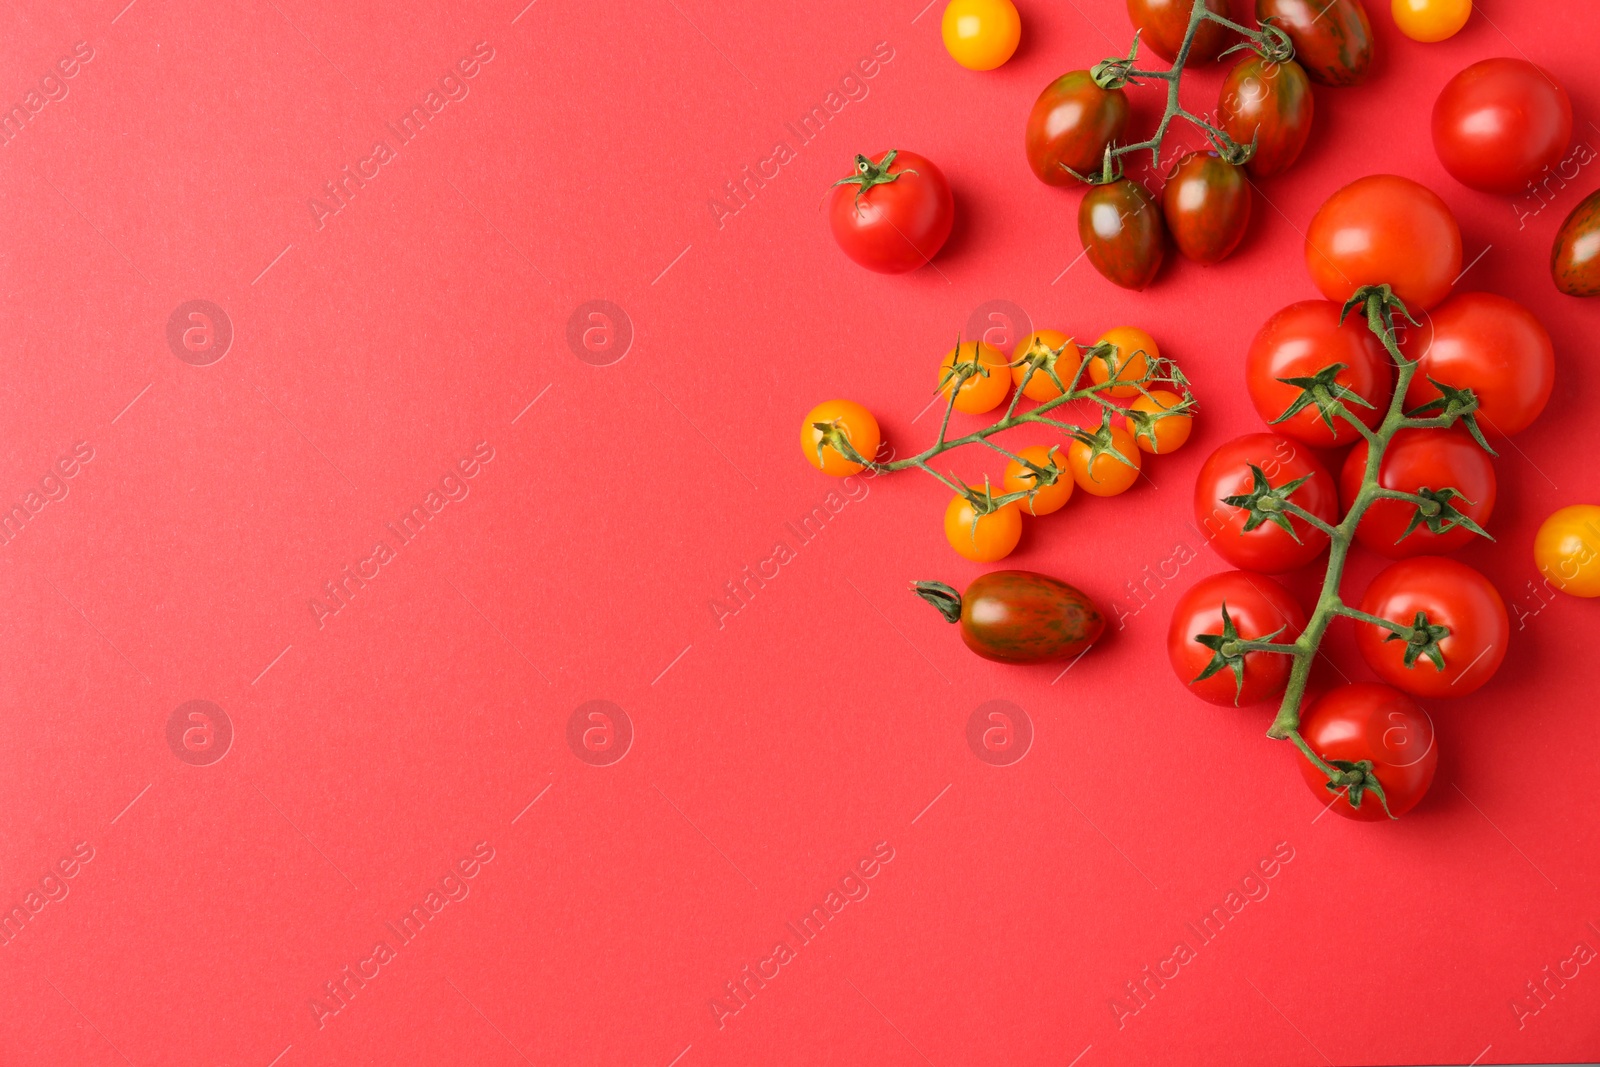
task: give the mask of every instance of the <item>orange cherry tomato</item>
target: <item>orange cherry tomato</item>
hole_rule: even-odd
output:
[[[977,363],[981,369],[962,380],[956,394],[954,406],[956,410],[969,414],[981,414],[992,410],[1005,400],[1010,391],[1011,376],[1006,355],[984,342],[978,341],[970,344],[962,343],[945,355],[941,363],[938,381],[940,393],[948,398],[957,378],[952,368],[958,361],[964,364]]]
[[[1031,376],[1027,376],[1030,364],[1024,360],[1030,356],[1048,357],[1050,353],[1060,353],[1054,359],[1054,372],[1064,386],[1071,389],[1081,365],[1081,349],[1062,331],[1046,329],[1032,332],[1023,339],[1014,350],[1015,359],[1012,369],[1013,382],[1020,388],[1026,376],[1027,384],[1023,391],[1025,398],[1041,402],[1051,400],[1063,394],[1042,366],[1035,370]]]
[[[832,445],[824,443],[825,428],[831,428],[844,436],[859,455],[867,459],[874,459],[881,441],[880,427],[871,412],[853,400],[836,399],[819,404],[808,413],[802,424],[800,439],[803,453],[812,465],[826,474],[842,477],[858,473],[864,469],[863,464],[849,459]]]
[[[1031,446],[1019,450],[1016,455],[1042,468],[1057,470],[1055,481],[1040,485],[1041,478],[1034,470],[1015,460],[1008,461],[1003,480],[1003,489],[1006,494],[1031,490],[1031,495],[1019,504],[1020,508],[1037,517],[1058,511],[1068,502],[1074,490],[1074,478],[1069,465],[1059,446]]]
[[[1116,327],[1103,334],[1097,343],[1109,343],[1115,346],[1117,353],[1109,360],[1099,357],[1091,358],[1088,363],[1089,378],[1096,384],[1102,384],[1112,380],[1138,382],[1149,374],[1151,362],[1160,358],[1160,352],[1153,338],[1144,330],[1133,327]],[[1111,397],[1126,398],[1139,395],[1139,388],[1133,384],[1112,386],[1107,392]]]
[[[1107,451],[1094,455],[1091,446],[1075,439],[1068,445],[1068,460],[1075,482],[1085,491],[1098,496],[1115,496],[1127,491],[1138,478],[1142,464],[1141,453],[1130,433],[1124,427],[1114,426],[1109,429],[1109,443],[1122,458]]]
[[[1177,413],[1144,420],[1130,419],[1130,426],[1138,448],[1150,454],[1165,454],[1178,450],[1188,439],[1192,430],[1192,416],[1186,413]],[[1133,411],[1151,415],[1181,407],[1184,402],[1181,396],[1168,390],[1150,390],[1148,396],[1141,396],[1130,406]],[[1134,425],[1142,421],[1143,426]]]
[[[1016,503],[1007,504],[979,517],[972,502],[963,495],[953,496],[947,507],[944,520],[945,534],[950,545],[962,556],[976,562],[995,562],[1009,555],[1019,542],[1022,529],[1021,513]]]

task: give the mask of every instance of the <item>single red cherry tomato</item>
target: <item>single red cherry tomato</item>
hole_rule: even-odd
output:
[[[1128,15],[1134,27],[1140,31],[1140,41],[1168,63],[1174,61],[1186,35],[1192,11],[1192,0],[1127,0]],[[1188,54],[1188,61],[1204,63],[1214,61],[1227,43],[1227,32],[1221,24],[1207,19],[1198,29]]]
[[[1246,145],[1255,142],[1255,152],[1245,165],[1250,174],[1261,179],[1283,173],[1298,159],[1311,133],[1315,107],[1309,79],[1304,69],[1293,59],[1278,64],[1252,54],[1234,66],[1226,77],[1219,95],[1218,124],[1237,144]]]
[[[1438,758],[1433,724],[1425,712],[1405,694],[1385,685],[1361,683],[1338,686],[1321,697],[1302,716],[1299,730],[1307,745],[1338,772],[1352,770],[1359,764],[1366,764],[1361,786],[1331,786],[1327,775],[1301,754],[1294,756],[1308,785],[1321,804],[1328,805],[1341,816],[1361,821],[1384,821],[1402,816],[1416,806],[1432,785]],[[1383,793],[1382,801],[1366,784],[1374,777]]]
[[[1584,199],[1565,220],[1552,246],[1551,269],[1557,288],[1565,294],[1580,297],[1600,296],[1600,189]]]
[[[1162,201],[1166,224],[1179,251],[1188,258],[1204,265],[1216,264],[1232,253],[1245,236],[1252,210],[1252,191],[1242,169],[1224,161],[1214,152],[1191,153],[1181,159],[1164,187]]]
[[[1524,430],[1542,412],[1553,390],[1555,370],[1554,351],[1549,334],[1533,313],[1517,302],[1496,294],[1472,292],[1459,294],[1433,311],[1420,328],[1408,328],[1400,346],[1404,354],[1420,364],[1405,397],[1408,410],[1428,403],[1442,395],[1429,379],[1460,389],[1472,388],[1481,404],[1474,417],[1486,433],[1508,437]]]
[[[1440,497],[1434,502],[1439,511],[1430,519],[1416,522],[1418,507],[1413,503],[1391,499],[1377,499],[1367,507],[1355,534],[1361,546],[1391,559],[1456,551],[1480,535],[1458,521],[1461,517],[1482,528],[1490,521],[1496,500],[1497,483],[1491,457],[1463,429],[1401,429],[1394,434],[1381,460],[1378,483],[1383,488]],[[1369,455],[1368,444],[1363,438],[1347,455],[1340,473],[1340,494],[1347,512],[1360,491]],[[1442,532],[1432,533],[1435,524]]]
[[[1284,499],[1331,526],[1338,521],[1337,491],[1332,477],[1306,446],[1274,433],[1246,434],[1223,444],[1205,461],[1197,477],[1194,498],[1195,521],[1218,553],[1235,567],[1265,573],[1284,573],[1308,564],[1328,546],[1328,535],[1298,516],[1287,513],[1281,506]],[[1254,509],[1226,500],[1254,497]],[[1300,483],[1283,498],[1281,488],[1295,482]]]
[[[1434,192],[1409,179],[1392,175],[1373,175],[1359,179],[1337,191],[1318,210],[1306,232],[1305,260],[1312,280],[1326,297],[1342,305],[1358,287],[1388,283],[1414,316],[1444,300],[1462,269],[1462,240],[1458,223],[1447,205]]]
[[[1080,203],[1078,222],[1079,235],[1089,260],[1104,277],[1123,288],[1142,291],[1156,277],[1165,256],[1166,236],[1159,205],[1143,185],[1125,177],[1091,188]]]
[[[1571,139],[1573,120],[1571,103],[1567,93],[1546,70],[1522,59],[1500,57],[1483,60],[1462,70],[1444,86],[1432,111],[1432,139],[1439,160],[1454,178],[1471,188],[1491,194],[1510,195],[1521,193],[1538,174],[1560,161]]]
[[[947,622],[960,624],[963,641],[975,654],[1001,663],[1032,664],[1075,658],[1088,650],[1103,633],[1106,621],[1092,600],[1077,588],[1050,576],[1019,570],[1003,570],[983,574],[972,582],[964,594],[941,582],[913,582],[913,591],[940,610]]]
[[[835,239],[847,256],[862,266],[879,273],[904,273],[928,263],[947,240],[954,221],[954,204],[949,185],[939,168],[926,158],[912,152],[889,151],[876,161],[857,155],[855,173],[835,184],[829,207],[830,224]]]
[[[1030,167],[1040,180],[1056,186],[1076,185],[1078,181],[1066,168],[1088,177],[1100,173],[1106,147],[1121,137],[1129,117],[1129,102],[1123,89],[1100,89],[1087,70],[1070,71],[1047,86],[1034,103],[1025,127],[1025,148]]]
[[[1369,19],[1360,0],[1256,0],[1257,20],[1273,17],[1289,36],[1295,48],[1295,57],[1313,81],[1330,86],[1349,86],[1363,82],[1369,73],[1373,51],[1373,37]]]
[[[1329,398],[1340,390],[1350,390],[1370,407],[1353,398],[1343,398],[1344,407],[1367,427],[1376,427],[1385,415],[1392,390],[1391,358],[1360,315],[1353,313],[1340,325],[1340,306],[1328,301],[1310,300],[1289,305],[1270,317],[1252,341],[1245,361],[1245,381],[1255,410],[1279,433],[1313,446],[1325,448],[1345,445],[1360,436],[1355,427],[1333,413],[1325,418],[1318,403],[1305,404],[1285,421],[1275,421],[1301,401],[1304,390],[1281,379],[1324,380],[1321,387]],[[1328,373],[1338,363],[1344,368]]]
[[[1407,628],[1401,633],[1363,621],[1355,621],[1357,647],[1365,661],[1382,680],[1414,696],[1432,698],[1464,696],[1479,689],[1496,673],[1506,654],[1510,634],[1509,619],[1502,597],[1485,576],[1467,565],[1446,557],[1422,556],[1395,562],[1375,577],[1362,598],[1359,610]]]
[[[1227,646],[1230,640],[1266,640],[1288,644],[1299,638],[1306,621],[1305,613],[1294,596],[1271,578],[1242,571],[1224,571],[1202,579],[1181,595],[1174,608],[1166,640],[1169,660],[1177,677],[1193,694],[1215,705],[1248,706],[1275,699],[1284,693],[1294,661],[1290,655],[1261,651],[1240,652]]]

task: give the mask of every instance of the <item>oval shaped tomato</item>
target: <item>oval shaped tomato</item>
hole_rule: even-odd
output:
[[[1284,421],[1276,421],[1300,401],[1304,390],[1281,379],[1324,379],[1323,392],[1331,399],[1340,388],[1351,390],[1370,407],[1351,397],[1341,400],[1348,411],[1368,427],[1376,427],[1385,415],[1393,387],[1389,355],[1358,313],[1350,316],[1340,325],[1340,306],[1328,301],[1311,300],[1292,304],[1275,313],[1256,334],[1245,357],[1245,381],[1255,410],[1279,433],[1313,446],[1325,448],[1345,445],[1360,436],[1355,427],[1331,413],[1326,420],[1318,403],[1307,404]],[[1345,366],[1332,374],[1325,372],[1339,363]]]
[[[1320,802],[1345,817],[1361,821],[1381,821],[1399,817],[1414,808],[1432,785],[1438,759],[1433,723],[1411,698],[1388,686],[1369,683],[1341,685],[1322,696],[1302,715],[1299,732],[1309,747],[1327,763],[1364,764],[1383,790],[1383,801],[1368,788],[1332,787],[1327,776],[1300,753],[1295,756],[1304,778]]]
[[[1403,634],[1360,620],[1354,622],[1357,647],[1365,661],[1380,678],[1407,693],[1428,698],[1465,696],[1481,687],[1496,673],[1506,654],[1510,634],[1509,619],[1502,597],[1485,576],[1467,565],[1446,557],[1422,556],[1393,563],[1374,578],[1360,601],[1360,611],[1407,627]]]
[[[1160,210],[1154,198],[1143,185],[1125,177],[1092,188],[1080,203],[1078,222],[1079,235],[1090,261],[1101,274],[1116,285],[1136,291],[1144,289],[1155,277],[1164,259],[1166,238]]]
[[[1162,198],[1165,221],[1175,244],[1184,256],[1203,265],[1218,263],[1232,253],[1245,236],[1252,210],[1252,191],[1242,169],[1224,161],[1214,152],[1191,153],[1181,159],[1164,187]]]
[[[1555,365],[1551,337],[1531,311],[1511,299],[1490,293],[1473,292],[1460,294],[1434,310],[1421,328],[1408,330],[1400,345],[1402,352],[1420,365],[1406,394],[1407,409],[1423,405],[1442,395],[1429,379],[1460,389],[1472,388],[1481,405],[1474,415],[1485,432],[1511,437],[1529,426],[1543,410],[1553,390]]]
[[[979,656],[1002,663],[1035,664],[1074,658],[1086,652],[1104,632],[1105,619],[1090,597],[1071,585],[1049,576],[1021,570],[1000,570],[976,578],[962,594],[942,582],[913,582],[915,592],[940,610],[948,623],[959,623],[964,644]]]
[[[1020,40],[1021,20],[1012,0],[950,0],[943,13],[941,27],[942,38],[947,51],[959,64],[968,69],[982,71],[992,70],[1004,64],[1014,53]]]
[[[1192,11],[1192,0],[1127,0],[1127,11],[1133,26],[1140,31],[1140,42],[1169,63],[1174,61],[1186,35]],[[1209,62],[1216,59],[1227,42],[1227,30],[1219,23],[1207,19],[1197,30],[1187,58],[1187,62]]]
[[[1087,70],[1074,70],[1060,77],[1043,90],[1032,107],[1025,127],[1025,150],[1030,167],[1041,181],[1059,187],[1078,183],[1066,167],[1088,177],[1100,172],[1107,147],[1121,137],[1129,118],[1129,102],[1123,89],[1100,89]]]
[[[1392,559],[1456,551],[1480,535],[1453,520],[1460,516],[1483,528],[1492,517],[1497,494],[1497,482],[1491,458],[1464,430],[1400,429],[1392,438],[1381,460],[1378,483],[1383,488],[1413,493],[1424,491],[1447,498],[1434,501],[1439,510],[1434,520],[1413,525],[1419,508],[1410,502],[1378,498],[1368,506],[1356,531],[1357,541],[1368,550]],[[1340,473],[1341,497],[1347,512],[1361,490],[1370,450],[1364,438],[1347,455]],[[1447,488],[1456,490],[1456,496],[1439,492]],[[1435,522],[1442,532],[1431,530]]]
[[[1174,672],[1196,697],[1223,706],[1249,706],[1282,696],[1294,662],[1290,655],[1261,651],[1241,652],[1226,647],[1229,640],[1272,640],[1278,643],[1293,643],[1304,629],[1306,615],[1297,600],[1277,582],[1262,575],[1227,570],[1202,579],[1182,594],[1175,606],[1167,634],[1167,652]]]
[[[1519,194],[1537,174],[1560,161],[1571,138],[1573,120],[1571,102],[1565,90],[1543,69],[1526,60],[1501,57],[1482,60],[1461,71],[1447,83],[1434,104],[1431,123],[1433,143],[1439,159],[1449,173],[1464,185],[1482,192],[1505,195]]]
[[[1391,12],[1398,28],[1408,37],[1419,42],[1432,43],[1447,39],[1459,31],[1470,17],[1472,9],[1472,0],[1391,0]]]
[[[864,459],[874,459],[881,442],[880,427],[870,411],[854,401],[839,399],[824,402],[816,406],[806,415],[801,428],[801,443],[803,452],[810,464],[828,475],[843,477],[858,473],[865,468],[862,463],[847,458],[836,442],[840,437]]]
[[[1259,179],[1282,173],[1298,159],[1311,133],[1315,107],[1309,79],[1301,65],[1293,60],[1277,63],[1252,54],[1234,66],[1225,78],[1219,97],[1218,126],[1240,145],[1255,143],[1255,151],[1244,167]]]
[[[1587,598],[1600,596],[1600,505],[1571,505],[1553,512],[1540,526],[1534,543],[1534,558],[1539,571],[1557,589],[1570,595]]]
[[[1275,18],[1295,47],[1295,58],[1315,82],[1330,86],[1349,86],[1363,82],[1369,73],[1373,51],[1373,37],[1369,19],[1360,0],[1256,0],[1257,19]]]
[[[1308,564],[1328,546],[1328,535],[1299,517],[1283,511],[1281,504],[1284,499],[1330,525],[1338,521],[1337,491],[1332,477],[1306,446],[1274,433],[1259,433],[1240,436],[1220,446],[1203,464],[1197,477],[1194,496],[1195,521],[1215,550],[1230,563],[1243,569],[1267,573],[1284,573]],[[1236,498],[1257,497],[1254,508],[1226,502]],[[1280,490],[1293,482],[1300,482],[1285,498]],[[1265,481],[1257,478],[1252,468],[1259,470]]]
[[[972,500],[963,495],[955,495],[948,503],[944,519],[944,528],[947,540],[960,555],[975,562],[994,562],[1010,554],[1020,541],[1022,530],[1021,513],[1016,503],[1009,503],[980,515]]]
[[[835,184],[829,206],[829,221],[834,238],[844,252],[858,264],[879,273],[905,273],[930,261],[947,240],[954,221],[954,201],[949,185],[939,168],[926,158],[911,152],[889,151],[876,162],[858,154],[855,173]]]
[[[1553,243],[1551,259],[1551,272],[1557,288],[1562,292],[1577,297],[1600,296],[1600,189],[1584,199],[1565,220]]]
[[[1372,175],[1353,182],[1334,193],[1318,210],[1308,227],[1305,244],[1306,268],[1320,292],[1342,306],[1358,287],[1388,283],[1414,316],[1444,300],[1462,269],[1462,240],[1459,226],[1449,207],[1434,192],[1409,179],[1393,175]]]

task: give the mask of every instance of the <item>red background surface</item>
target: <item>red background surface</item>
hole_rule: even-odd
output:
[[[19,1],[0,9],[1,98],[20,101],[81,40],[94,55],[0,152],[3,502],[20,502],[78,441],[94,455],[0,552],[0,904],[18,906],[80,841],[93,855],[0,949],[0,1062],[7,1064],[995,1064],[1505,1062],[1600,1054],[1600,977],[1587,965],[1534,1014],[1510,1004],[1600,933],[1600,864],[1594,847],[1593,604],[1530,595],[1532,531],[1555,506],[1600,498],[1582,397],[1592,391],[1595,308],[1557,295],[1545,272],[1551,234],[1596,179],[1592,171],[1514,204],[1468,191],[1445,176],[1428,144],[1428,108],[1448,75],[1482,56],[1530,55],[1572,93],[1578,142],[1600,143],[1595,6],[1486,0],[1464,33],[1435,47],[1403,40],[1373,3],[1380,58],[1364,87],[1318,91],[1317,134],[1298,168],[1265,187],[1247,244],[1218,268],[1178,264],[1144,295],[1117,291],[1077,259],[1076,197],[1032,179],[1020,151],[1022,117],[1048,79],[1123,49],[1131,30],[1118,0],[1021,1],[1025,40],[1011,64],[981,76],[952,64],[922,3],[716,6],[699,0],[361,5]],[[1240,387],[1243,348],[1273,309],[1310,296],[1298,233],[1331,190],[1376,170],[1408,174],[1438,190],[1459,214],[1473,266],[1461,284],[1510,294],[1538,311],[1556,340],[1560,385],[1543,419],[1500,458],[1496,542],[1463,553],[1497,582],[1518,620],[1511,657],[1490,686],[1433,712],[1442,756],[1431,796],[1397,826],[1322,818],[1287,749],[1262,737],[1270,712],[1202,706],[1170,675],[1161,642],[1176,590],[1223,566],[1186,525],[1194,470],[1221,440],[1259,427]],[[945,491],[912,473],[866,483],[809,544],[786,529],[838,487],[801,462],[794,439],[804,410],[836,394],[867,403],[904,455],[929,437],[933,365],[978,306],[1000,298],[1077,335],[1143,324],[1191,376],[1204,411],[1193,443],[1120,500],[1083,500],[1029,530],[1012,563],[1077,582],[1124,622],[1066,675],[978,661],[905,584],[976,576],[939,535]],[[961,217],[937,268],[889,279],[858,270],[832,246],[818,204],[857,150],[925,152],[949,175]],[[494,51],[467,88],[321,227],[308,204],[481,41]],[[1024,760],[995,768],[967,747],[968,716],[991,698],[1023,707],[1036,735]],[[235,336],[221,361],[194,367],[168,348],[166,320],[191,298],[224,307]],[[623,708],[636,734],[624,760],[592,767],[566,741],[573,709],[595,698]],[[214,701],[236,734],[223,760],[195,767],[168,747],[167,720],[189,699]],[[567,345],[568,317],[592,298],[621,306],[634,334],[620,361],[593,366]],[[893,56],[809,145],[785,130],[882,41]],[[881,841],[894,857],[809,945],[787,931]],[[409,545],[385,531],[483,441],[494,455]],[[409,944],[387,930],[481,841],[494,856]],[[1294,856],[1210,943],[1189,930],[1277,848]],[[796,156],[720,226],[709,200],[782,139]],[[796,956],[721,1025],[710,1003],[782,938]],[[320,619],[309,604],[384,538],[397,552],[340,611]],[[796,555],[721,622],[711,604],[783,539]],[[1184,940],[1196,956],[1134,1013],[1125,987]],[[396,955],[341,1005],[323,990],[382,940]],[[1176,580],[1135,600],[1127,587],[1184,545],[1198,552]],[[1368,677],[1341,630],[1329,652],[1350,678]],[[1196,108],[1215,100],[1215,68],[1188,85]],[[1358,590],[1378,564],[1358,553],[1348,581]],[[955,466],[999,474],[988,455]]]

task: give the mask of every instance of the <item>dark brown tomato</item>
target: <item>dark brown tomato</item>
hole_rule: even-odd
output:
[[[1123,89],[1105,90],[1098,86],[1087,69],[1068,72],[1046,87],[1033,105],[1025,129],[1025,150],[1031,168],[1040,181],[1062,187],[1078,182],[1065,167],[1084,175],[1099,173],[1106,148],[1121,135],[1128,121],[1129,105]]]
[[[1314,99],[1306,70],[1294,60],[1276,64],[1253,54],[1234,66],[1224,81],[1219,98],[1219,125],[1235,142],[1245,146],[1255,140],[1255,153],[1245,165],[1250,174],[1261,179],[1284,172],[1298,159],[1310,135],[1314,113]]]
[[[1174,61],[1186,35],[1193,5],[1191,0],[1127,0],[1128,15],[1134,27],[1140,31],[1140,41],[1159,56],[1170,63]],[[1188,56],[1189,61],[1210,62],[1216,59],[1227,42],[1227,30],[1219,23],[1207,19],[1197,31]]]
[[[1123,288],[1141,291],[1156,277],[1165,255],[1166,235],[1160,209],[1153,195],[1142,185],[1125,177],[1090,189],[1080,203],[1078,223],[1079,234],[1089,260],[1104,277]]]
[[[1566,219],[1558,233],[1552,251],[1551,268],[1557,289],[1569,295],[1583,297],[1600,296],[1600,189],[1580,203]]]
[[[999,662],[1018,664],[1043,663],[1073,658],[1085,652],[1103,633],[1106,621],[1092,600],[1077,588],[1049,576],[1021,570],[1005,570],[987,573],[974,580],[963,595],[940,582],[915,582],[914,589],[943,613],[948,622],[959,622],[964,643],[979,656]]]
[[[1246,234],[1252,210],[1252,191],[1242,169],[1223,161],[1215,152],[1191,154],[1181,159],[1163,191],[1163,207],[1166,224],[1174,243],[1185,257],[1205,265],[1217,263],[1232,253]]]
[[[1274,18],[1291,39],[1296,53],[1295,58],[1314,82],[1331,86],[1350,86],[1363,82],[1369,73],[1373,51],[1373,36],[1369,19],[1360,0],[1256,0],[1257,19]]]

